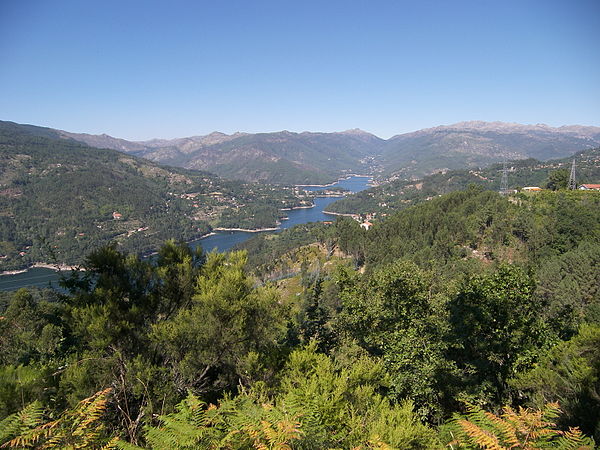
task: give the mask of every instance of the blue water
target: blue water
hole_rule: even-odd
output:
[[[339,199],[335,197],[323,197],[315,199],[314,208],[298,209],[287,211],[288,220],[283,220],[280,226],[280,230],[286,229],[297,225],[306,223],[332,220],[333,216],[322,213],[328,205]],[[233,232],[219,232],[213,235],[191,243],[192,247],[200,243],[205,251],[210,251],[215,249],[220,252],[227,251],[237,244],[242,242],[259,233],[235,231]],[[314,191],[325,190],[329,188],[340,187],[348,190],[351,192],[358,192],[368,188],[370,177],[362,177],[354,176],[347,179],[341,180],[333,185],[325,187],[307,186],[303,189],[310,191]]]
[[[32,287],[45,288],[51,285],[56,286],[59,277],[57,271],[45,268],[32,268],[25,272],[13,275],[6,275],[0,276],[0,290],[9,291],[18,289],[22,287]],[[67,271],[64,275],[68,275]]]
[[[43,268],[35,268],[21,274],[0,276],[0,290],[14,290],[24,287],[32,286],[41,287],[56,287],[59,275],[55,270]],[[280,230],[305,223],[332,220],[333,216],[322,213],[327,206],[338,199],[334,197],[315,198],[315,207],[311,208],[290,210],[284,212],[288,216],[288,220],[283,220],[280,226]],[[215,249],[220,252],[227,251],[237,244],[250,238],[258,233],[236,231],[232,232],[222,231],[197,241],[191,242],[191,246],[201,245],[206,252]],[[370,178],[354,176],[327,187],[305,187],[306,190],[317,191],[335,187],[341,187],[353,192],[358,192],[367,188]]]
[[[371,179],[370,177],[356,176],[352,176],[348,178],[341,180],[334,184],[330,186],[320,187],[322,186],[299,186],[308,191],[317,191],[326,189],[330,188],[341,187],[350,191],[351,192],[358,192],[368,188],[368,183]]]

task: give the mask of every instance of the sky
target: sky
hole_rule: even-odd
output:
[[[104,134],[135,140],[203,135],[211,132],[332,131],[361,128],[384,138],[418,129],[469,120],[501,121],[558,126],[566,124],[600,125],[600,0],[442,0],[438,1],[284,0],[141,1],[127,0],[0,0],[0,119],[73,131]]]

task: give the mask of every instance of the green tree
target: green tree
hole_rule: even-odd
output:
[[[524,373],[518,375],[509,383],[522,395],[529,399],[532,405],[539,408],[549,401],[558,401],[564,413],[559,418],[559,425],[564,426],[579,426],[587,434],[593,435],[596,440],[600,441],[600,366],[600,326],[594,325],[583,325],[578,334],[569,341],[560,343],[546,353],[535,367]]]
[[[0,364],[25,364],[36,361],[47,361],[60,352],[63,344],[62,317],[62,309],[60,304],[48,302],[42,293],[35,298],[32,292],[26,289],[20,289],[11,295],[6,309],[0,319]]]
[[[151,448],[172,448],[176,449],[207,448],[223,449],[238,448],[306,449],[329,448],[393,448],[412,449],[437,448],[440,444],[434,430],[422,424],[413,412],[411,401],[394,406],[378,392],[386,382],[386,376],[382,366],[367,357],[357,360],[349,367],[338,366],[329,356],[317,353],[314,344],[304,349],[298,349],[291,354],[273,396],[267,395],[264,384],[258,383],[253,389],[245,390],[235,397],[226,396],[216,405],[207,406],[191,394],[179,407],[176,413],[161,417],[161,426],[149,428],[147,438]]]
[[[545,188],[555,191],[561,189],[566,189],[568,184],[569,176],[569,172],[565,169],[560,169],[550,172],[547,180],[545,184]]]
[[[580,325],[585,322],[591,322],[600,323],[600,269],[600,244],[584,241],[576,248],[548,261],[538,269],[538,275],[539,281],[536,293],[543,305],[542,314],[559,336],[564,339],[569,338],[576,333]]]
[[[365,257],[365,230],[354,220],[347,217],[339,217],[334,224],[336,236],[338,237],[337,244],[341,251],[353,257],[354,259],[355,265],[360,266],[364,263]]]
[[[178,389],[182,392],[190,388],[197,392],[218,392],[223,389],[234,389],[240,379],[247,380],[247,375],[243,370],[254,352],[268,351],[277,346],[278,339],[283,336],[286,313],[274,289],[267,287],[254,288],[254,281],[245,274],[245,266],[247,261],[245,252],[234,252],[226,254],[210,253],[196,283],[196,289],[189,306],[181,308],[169,318],[153,325],[151,335],[156,349],[174,372]]]
[[[299,319],[299,329],[303,344],[308,344],[311,340],[315,340],[320,351],[327,353],[335,346],[335,337],[331,328],[330,319],[328,312],[323,304],[322,295],[322,291],[323,279],[317,279],[312,288],[305,290],[306,297]]]
[[[342,282],[345,286],[342,291],[343,307],[337,321],[337,329],[347,340],[354,341],[373,356],[381,356],[385,362],[385,366],[391,375],[392,384],[389,391],[393,399],[409,398],[414,400],[419,414],[426,418],[440,417],[441,389],[440,385],[449,366],[444,354],[445,344],[441,339],[446,328],[443,316],[445,296],[434,290],[431,274],[406,261],[397,261],[381,267],[354,284],[349,278]]]
[[[150,336],[151,326],[165,320],[177,310],[191,301],[202,260],[201,250],[194,252],[185,245],[169,241],[161,248],[155,260],[143,260],[134,255],[126,255],[118,251],[114,245],[98,249],[87,257],[83,273],[76,273],[64,282],[71,292],[64,300],[68,307],[68,321],[72,334],[72,349],[60,374],[60,397],[73,407],[82,399],[108,386],[114,387],[113,397],[119,420],[114,423],[115,428],[125,430],[131,440],[135,441],[142,425],[142,418],[174,405],[179,399],[161,355],[153,348]]]
[[[159,249],[156,264],[156,271],[160,280],[156,295],[160,298],[157,314],[159,320],[168,318],[179,309],[189,305],[195,292],[195,285],[202,265],[205,261],[205,256],[199,244],[194,251],[185,243],[177,243],[173,240],[169,240]]]
[[[503,399],[506,392],[506,380],[518,370],[529,366],[537,354],[537,350],[544,342],[545,329],[540,319],[540,305],[534,296],[535,284],[531,276],[522,269],[513,265],[502,265],[493,273],[473,276],[464,283],[459,293],[449,302],[452,346],[448,350],[449,357],[458,365],[460,382],[464,395],[475,396],[478,401],[486,401],[496,405]]]

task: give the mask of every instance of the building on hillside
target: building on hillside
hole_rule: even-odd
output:
[[[600,191],[600,184],[581,184],[578,189],[581,190],[595,190]]]
[[[113,214],[112,215],[114,220],[118,220],[122,219],[122,214],[121,214],[117,212],[113,212]]]
[[[542,189],[542,188],[535,186],[531,186],[527,187],[523,187],[522,190],[525,191],[529,192],[536,191],[541,191]]]
[[[359,225],[366,230],[369,230],[372,226],[373,224],[371,222],[367,221],[364,222]]]

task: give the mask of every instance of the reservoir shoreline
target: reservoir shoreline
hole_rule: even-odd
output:
[[[280,228],[279,227],[275,227],[256,229],[234,228],[230,228],[216,227],[212,230],[219,231],[237,231],[251,233],[256,233],[270,231],[276,231]]]
[[[355,217],[359,216],[358,214],[346,213],[341,213],[326,211],[324,209],[323,213],[325,214],[338,216],[351,217]]]
[[[32,264],[25,268],[21,269],[11,270],[0,272],[0,276],[16,275],[28,272],[29,270],[37,268],[48,269],[55,271],[55,272],[66,271],[83,270],[78,266],[74,265],[60,264],[54,264],[39,262],[37,262]]]
[[[236,245],[245,241],[258,233],[275,233],[297,225],[312,222],[328,221],[331,216],[326,210],[327,206],[338,198],[336,197],[322,197],[316,196],[312,205],[301,206],[292,208],[284,208],[280,210],[288,212],[288,218],[280,218],[280,222],[277,227],[271,227],[264,229],[227,228],[223,227],[217,228],[187,243],[192,247],[201,245],[206,252],[213,250],[220,252],[227,251]],[[34,286],[39,287],[47,287],[58,280],[60,273],[55,265],[39,262],[26,269],[15,270],[0,272],[0,290],[15,290],[22,287]],[[363,176],[347,177],[338,182],[340,186],[352,192],[357,192],[367,189],[370,177]],[[72,270],[77,266],[62,264],[58,265],[60,270]],[[314,187],[309,190],[318,190],[323,188]]]
[[[321,188],[330,187],[342,181],[347,180],[354,177],[357,178],[372,178],[372,176],[371,175],[349,174],[349,175],[339,178],[338,180],[328,184],[298,184],[293,186],[298,187],[314,187]]]

